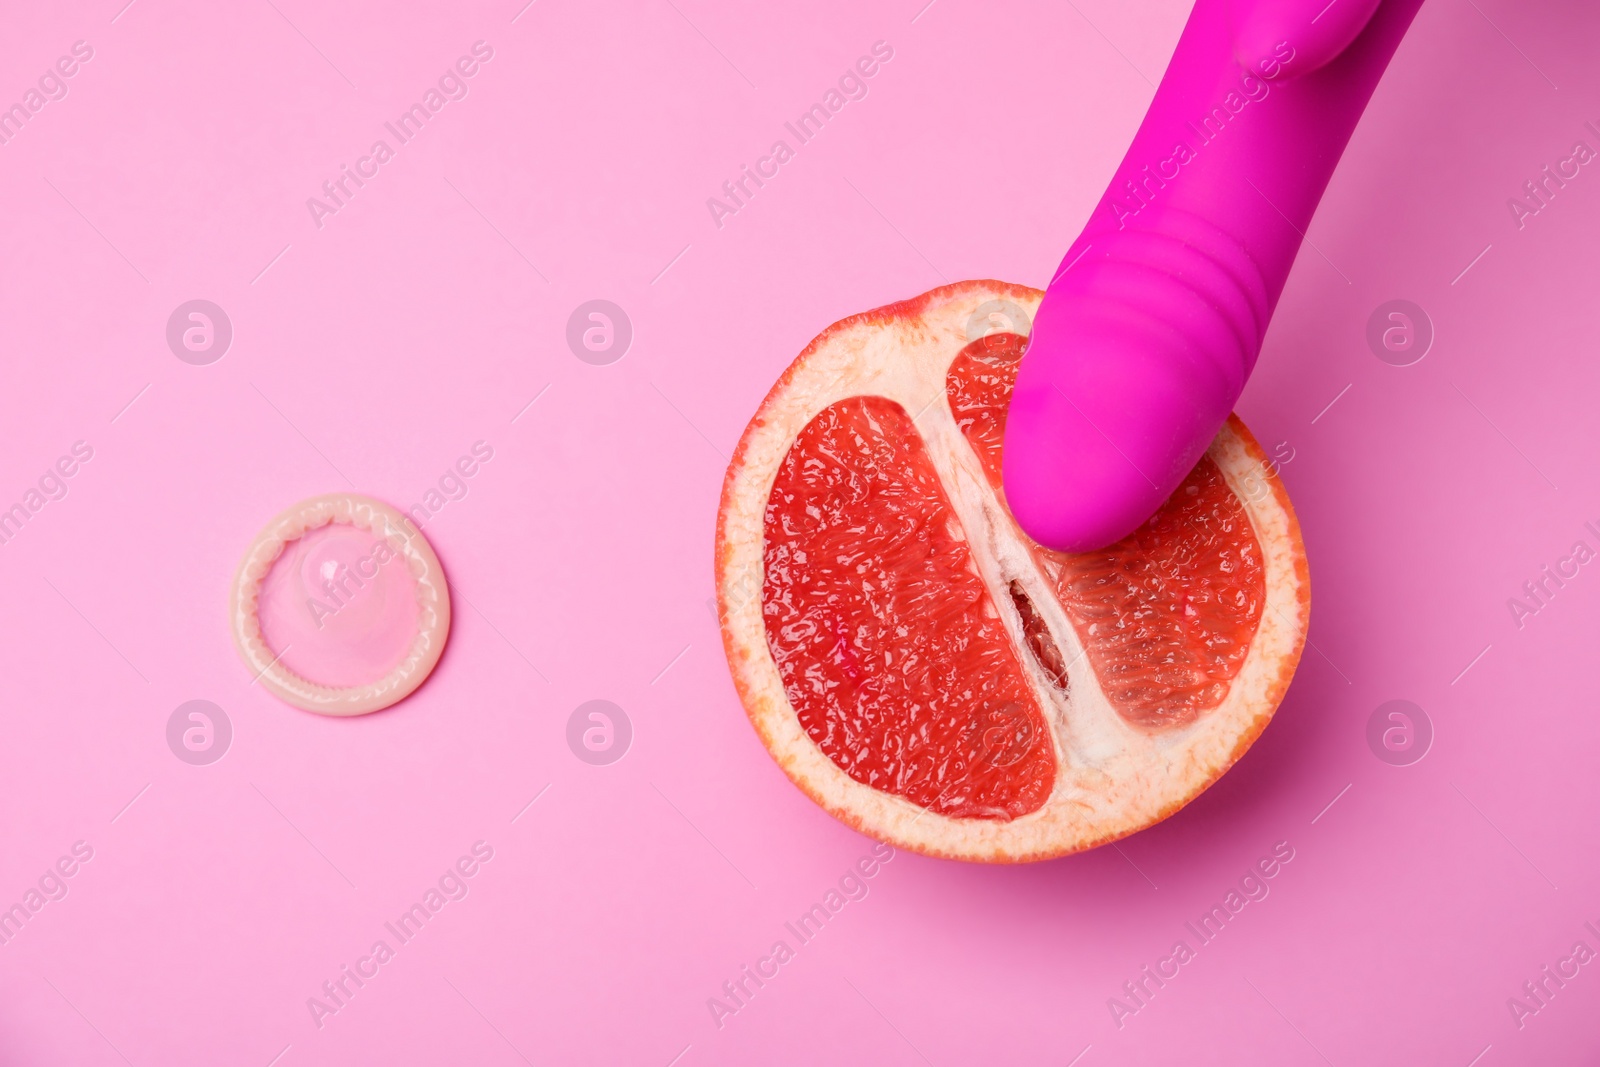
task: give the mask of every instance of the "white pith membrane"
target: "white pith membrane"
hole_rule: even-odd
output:
[[[1270,719],[1299,661],[1309,615],[1309,590],[1299,530],[1280,482],[1267,471],[1260,449],[1236,419],[1224,427],[1208,451],[1250,521],[1261,555],[1265,600],[1258,628],[1242,666],[1221,703],[1187,725],[1147,728],[1127,722],[1104,696],[1076,630],[991,487],[973,448],[956,424],[946,392],[946,372],[969,341],[967,325],[977,308],[990,300],[1010,300],[1032,316],[1043,293],[994,281],[946,285],[922,298],[844,320],[819,337],[780,380],[747,430],[728,473],[719,520],[717,571],[719,611],[731,671],[752,722],[780,766],[805,792],[841,820],[894,845],[937,856],[998,862],[1027,861],[1070,853],[1115,840],[1174,813],[1230,767]],[[769,646],[762,604],[765,511],[776,474],[797,435],[820,412],[843,398],[875,395],[897,402],[914,421],[1050,732],[1057,764],[1052,792],[1040,809],[1011,819],[949,817],[851,779],[807,734],[787,696]],[[1027,647],[1011,590],[1015,581],[1038,611],[1068,666],[1067,693],[1053,685]]]

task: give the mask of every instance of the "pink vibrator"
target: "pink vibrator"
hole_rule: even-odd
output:
[[[1422,0],[1198,0],[1132,146],[1043,298],[1019,372],[1006,430],[1002,472],[1008,502],[1024,529],[1043,545],[1066,551],[1098,550],[1132,532],[1158,509],[1199,459],[1241,394],[1309,221],[1360,115]]]

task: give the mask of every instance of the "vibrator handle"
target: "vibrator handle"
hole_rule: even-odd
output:
[[[1036,316],[1008,416],[1002,472],[1008,503],[1026,532],[1046,546],[1075,552],[1101,548],[1132,532],[1155,512],[1188,473],[1228,416],[1242,391],[1309,221],[1361,113],[1422,0],[1198,0],[1149,111],[1087,227],[1066,254]]]

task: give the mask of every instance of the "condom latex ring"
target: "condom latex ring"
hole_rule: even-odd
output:
[[[450,625],[450,593],[437,556],[416,526],[392,506],[356,494],[332,494],[304,500],[273,519],[253,541],[240,564],[230,599],[230,621],[236,645],[254,677],[271,692],[296,707],[321,714],[351,716],[377,711],[404,699],[428,677],[443,651]]]

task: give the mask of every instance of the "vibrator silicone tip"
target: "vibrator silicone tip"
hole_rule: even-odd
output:
[[[1324,66],[1344,51],[1365,27],[1379,6],[1379,0],[1249,0],[1230,0],[1229,21],[1236,58],[1245,69],[1259,69],[1260,60],[1273,56],[1279,42],[1290,42],[1296,53],[1296,62],[1285,67],[1283,75],[1289,78],[1301,77]]]
[[[1093,551],[1123,538],[1156,512],[1193,467],[1229,414],[1233,395],[1230,382],[1174,346],[1174,339],[1154,324],[1135,321],[1133,316],[1086,311],[1062,329],[1050,323],[1052,308],[1041,307],[1043,333],[1036,321],[1034,335],[1061,349],[1044,359],[1023,360],[1008,415],[1002,469],[1008,504],[1024,530],[1038,542],[1059,551]]]
[[[1028,450],[1010,449],[1004,462],[1007,497],[1015,518],[1035,541],[1061,552],[1088,552],[1115,542],[1155,512],[1164,498],[1147,483],[1132,461],[1119,454],[1085,417],[1050,389],[1024,391],[1019,384],[1012,403],[1010,420],[1032,423],[1026,435],[1039,440]],[[1072,463],[1055,464],[1048,461],[1050,455],[1074,456]]]

